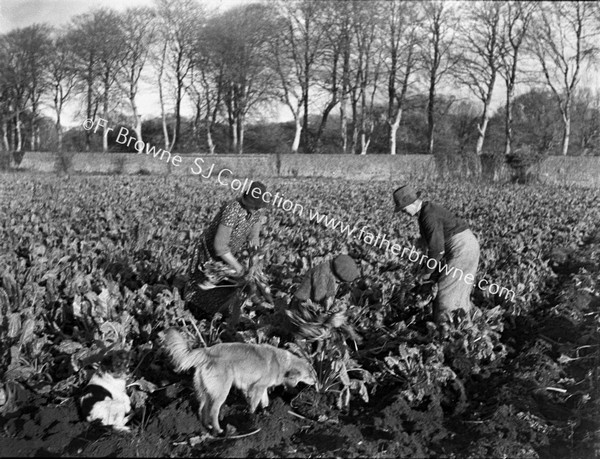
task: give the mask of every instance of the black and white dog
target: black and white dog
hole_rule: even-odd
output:
[[[129,427],[125,426],[130,419],[131,403],[126,391],[127,370],[129,363],[129,353],[125,351],[117,351],[103,360],[98,371],[92,377],[80,397],[80,404],[82,416],[89,422],[98,421],[104,426],[108,426],[120,431],[129,431]]]

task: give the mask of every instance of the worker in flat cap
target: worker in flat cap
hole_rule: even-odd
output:
[[[306,273],[300,285],[293,296],[299,300],[304,301],[309,300],[327,306],[331,305],[336,295],[340,283],[353,281],[359,277],[360,273],[354,259],[347,255],[343,254],[337,256],[332,260],[326,261],[314,267]]]
[[[315,266],[307,272],[294,294],[286,313],[291,325],[291,330],[294,335],[312,341],[318,341],[331,335],[333,329],[340,329],[346,337],[350,337],[356,341],[360,340],[351,326],[347,323],[346,308],[344,304],[336,304],[335,299],[342,285],[348,285],[361,277],[356,261],[348,255],[340,254]]]
[[[393,193],[395,207],[394,212],[401,212],[417,218],[422,241],[427,251],[425,259],[421,258],[423,262],[421,272],[418,277],[420,283],[437,280],[438,292],[433,304],[434,320],[437,324],[449,321],[452,311],[461,309],[468,313],[472,313],[474,307],[471,301],[471,296],[480,256],[479,242],[464,219],[458,217],[444,207],[429,201],[423,201],[418,193],[408,184],[396,189]]]

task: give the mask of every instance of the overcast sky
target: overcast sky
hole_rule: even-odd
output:
[[[89,11],[96,8],[105,6],[120,11],[130,7],[146,5],[153,5],[153,0],[36,0],[0,0],[0,33],[4,33],[14,28],[24,27],[36,23],[47,23],[56,26],[67,23],[72,16]],[[222,8],[244,2],[246,0],[205,0],[200,3]]]
[[[123,1],[105,0],[0,0],[0,33],[4,33],[16,28],[24,27],[36,23],[47,23],[54,26],[58,26],[66,23],[75,15],[86,12],[93,8],[98,7],[107,6],[117,10],[123,10],[130,6],[137,6],[151,3],[151,0],[129,0]]]

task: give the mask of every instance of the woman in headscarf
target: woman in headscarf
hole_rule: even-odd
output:
[[[259,247],[259,236],[264,217],[263,209],[269,204],[264,198],[267,186],[257,181],[252,183],[248,190],[239,197],[224,204],[200,237],[196,243],[188,268],[189,281],[186,288],[185,298],[187,302],[209,313],[214,313],[227,299],[231,294],[233,289],[222,288],[211,291],[205,289],[207,264],[213,265],[217,262],[223,262],[230,268],[232,277],[240,277],[244,275],[244,269],[236,257],[248,240],[251,247],[255,248]]]
[[[434,274],[439,274],[437,278],[438,292],[433,304],[434,314],[434,321],[439,324],[448,320],[451,316],[452,311],[461,309],[470,314],[474,307],[471,301],[471,296],[480,256],[480,247],[477,239],[470,229],[468,223],[438,204],[422,200],[412,187],[405,185],[395,190],[393,194],[395,205],[394,213],[401,211],[406,214],[417,218],[421,236],[421,240],[427,250],[425,265],[418,279],[421,282],[431,281]]]

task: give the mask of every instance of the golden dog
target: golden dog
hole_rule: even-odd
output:
[[[210,426],[216,434],[222,433],[219,421],[220,408],[225,401],[232,386],[242,390],[249,402],[251,414],[255,411],[259,404],[264,408],[268,406],[268,388],[284,384],[287,387],[295,387],[300,381],[313,386],[316,382],[314,370],[309,362],[285,350],[266,344],[224,343],[205,348],[189,350],[188,344],[181,334],[174,329],[168,329],[165,335],[164,345],[176,366],[176,371],[184,371],[195,367],[194,384],[199,404],[199,417],[206,427]]]

